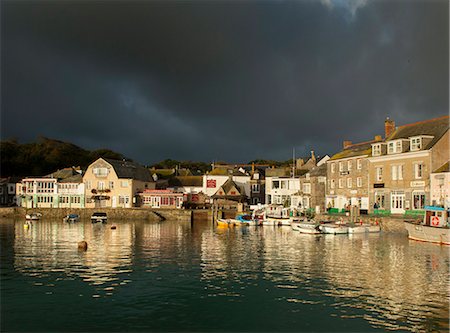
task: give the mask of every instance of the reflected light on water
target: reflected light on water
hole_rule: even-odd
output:
[[[192,226],[188,223],[167,221],[159,223],[121,221],[113,231],[110,226],[86,222],[71,224],[55,221],[40,221],[25,229],[21,220],[12,224],[14,238],[12,260],[14,270],[31,279],[33,288],[44,288],[49,297],[60,289],[59,283],[68,282],[67,287],[79,280],[92,288],[82,294],[94,300],[112,299],[123,291],[121,313],[113,312],[118,317],[143,312],[134,330],[148,330],[154,323],[165,323],[155,327],[159,330],[179,330],[184,325],[201,330],[211,330],[221,317],[217,310],[224,306],[230,315],[246,310],[246,315],[270,323],[266,330],[296,330],[297,316],[324,318],[334,324],[358,322],[358,327],[391,330],[434,331],[449,329],[449,248],[410,241],[403,235],[387,234],[335,235],[307,235],[292,231],[289,227],[215,228],[206,223]],[[221,329],[231,331],[238,327],[245,331],[254,329],[254,326],[231,326],[232,320],[222,323]],[[84,240],[89,244],[86,253],[77,249],[77,242]],[[194,310],[202,315],[173,310],[191,308],[192,303]],[[280,326],[281,319],[270,319],[274,313],[284,317],[285,326]],[[165,319],[176,315],[178,321]],[[303,326],[307,330],[315,330],[313,326]],[[170,326],[171,322],[182,326]]]

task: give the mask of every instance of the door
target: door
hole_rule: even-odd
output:
[[[406,211],[404,210],[405,204],[405,194],[402,192],[392,192],[391,195],[391,213],[396,214],[402,214]]]

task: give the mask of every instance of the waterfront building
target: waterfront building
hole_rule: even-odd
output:
[[[204,175],[203,176],[203,187],[202,192],[206,194],[209,198],[216,194],[220,187],[226,183],[230,178],[241,190],[240,192],[248,198],[250,198],[250,180],[251,178],[249,174],[245,172],[245,170],[241,168],[240,169],[224,167],[215,167],[212,171]]]
[[[178,208],[178,209],[182,208],[184,197],[183,193],[178,192],[171,190],[146,189],[139,194],[141,198],[141,202],[143,207],[157,208]]]
[[[183,193],[185,197],[186,203],[189,207],[205,206],[206,196],[203,192],[203,176],[191,176],[180,176],[174,177],[168,180],[168,185],[167,189],[170,190]]]
[[[0,206],[14,206],[17,204],[16,189],[16,184],[21,180],[15,177],[8,177],[6,178],[1,178],[0,181]]]
[[[41,177],[28,177],[23,179],[17,188],[17,194],[20,199],[20,206],[28,208],[81,208],[85,207],[85,194],[84,185],[82,182],[82,169],[72,167],[58,170],[48,175]]]
[[[219,207],[232,208],[237,206],[237,203],[247,203],[249,197],[245,193],[244,188],[233,181],[231,174],[226,182],[219,187],[215,194],[211,197],[218,206]]]
[[[251,191],[250,194],[250,202],[252,205],[265,204],[265,175],[264,170],[255,168],[255,164],[252,164],[252,168],[250,174],[250,187]]]
[[[442,206],[449,210],[450,206],[450,173],[449,162],[446,163],[434,171],[430,176],[430,197],[431,205],[436,206]]]
[[[288,207],[292,206],[297,207],[299,206],[299,200],[297,195],[300,189],[300,176],[308,171],[295,172],[297,173],[293,176],[291,175],[292,171],[290,168],[274,168],[266,170],[266,197],[265,202],[268,204],[282,205]]]
[[[325,194],[326,186],[327,168],[326,161],[330,158],[328,157],[321,163],[314,167],[304,175],[300,179],[300,189],[298,195],[299,197],[296,202],[302,204],[303,210],[312,209],[317,213],[323,213],[325,210]],[[291,203],[294,205],[295,204],[294,195]]]
[[[83,182],[86,190],[86,208],[103,207],[113,207],[111,208],[122,207],[127,208],[141,205],[139,193],[147,189],[155,189],[155,182],[151,176],[150,171],[137,163],[123,160],[116,160],[104,158],[100,158],[89,165],[83,178]]]
[[[392,120],[387,119],[385,123],[385,133],[386,139],[382,142],[374,142],[371,148],[369,160],[370,198],[371,207],[385,210],[393,214],[403,214],[408,211],[422,211],[425,206],[431,204],[430,193],[430,176],[433,171],[439,168],[449,161],[449,116],[431,119],[401,126],[397,128]]]
[[[371,141],[356,143],[349,141],[343,141],[343,150],[332,156],[327,162],[327,175],[326,208],[341,211],[349,210],[350,206],[358,206],[362,213],[367,213],[369,209],[368,178],[368,156],[370,155],[371,149],[373,143],[382,141],[382,136],[377,136]]]

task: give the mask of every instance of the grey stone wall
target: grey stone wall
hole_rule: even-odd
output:
[[[35,212],[40,212],[44,218],[57,219],[61,219],[70,213],[75,214],[79,214],[82,219],[89,219],[94,212],[106,212],[108,216],[108,219],[117,220],[136,220],[159,221],[162,217],[168,220],[191,221],[191,210],[169,209],[155,209],[133,208],[81,208],[77,209],[71,208],[48,208],[30,209],[19,207],[9,207],[7,208],[0,208],[0,217],[21,218],[25,218],[26,213]]]

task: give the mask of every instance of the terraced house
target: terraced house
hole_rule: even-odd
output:
[[[370,202],[372,207],[383,210],[393,214],[402,214],[416,211],[420,212],[425,206],[431,204],[430,193],[430,174],[449,162],[449,116],[438,118],[432,119],[405,125],[395,128],[395,123],[388,119],[385,124],[386,138],[383,142],[373,142],[369,158]]]
[[[350,141],[343,141],[343,150],[332,156],[327,162],[327,180],[326,203],[327,209],[340,212],[348,209],[352,205],[360,207],[361,213],[367,213],[369,209],[369,191],[368,168],[368,158],[370,154],[372,145],[374,143],[383,141],[381,136],[377,136],[371,141],[363,142],[354,144]]]
[[[122,207],[127,208],[140,205],[140,193],[147,189],[155,189],[155,183],[149,170],[136,163],[128,161],[99,158],[88,167],[83,178],[86,191],[86,208],[103,207],[112,207],[110,208]]]

